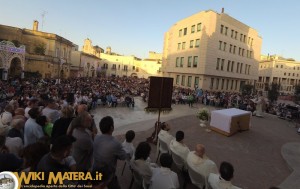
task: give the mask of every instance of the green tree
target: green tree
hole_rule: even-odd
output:
[[[45,44],[41,43],[36,45],[34,50],[35,54],[41,55],[45,55],[45,53],[46,49]]]
[[[294,94],[296,103],[299,103],[300,99],[300,84],[297,84],[295,87],[295,89]]]
[[[242,95],[251,95],[252,91],[253,93],[254,86],[249,84],[246,84],[242,86],[241,89]]]
[[[276,83],[272,83],[271,86],[271,88],[269,88],[268,93],[268,98],[271,102],[272,103],[276,101],[277,101],[279,94],[280,85]]]

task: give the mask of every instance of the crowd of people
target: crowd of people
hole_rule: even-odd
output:
[[[205,180],[204,185],[210,186],[214,189],[230,187],[235,188],[231,182],[234,172],[233,166],[228,162],[222,162],[219,170],[214,162],[208,158],[205,152],[205,145],[197,144],[192,152],[184,143],[184,131],[177,131],[175,138],[169,133],[170,125],[166,123],[159,123],[158,146],[166,143],[167,149],[158,157],[160,166],[149,159],[151,148],[149,142],[140,142],[136,148],[132,144],[135,137],[135,132],[131,130],[126,133],[124,142],[122,143],[112,136],[114,129],[114,122],[112,117],[108,116],[102,118],[99,124],[95,122],[89,110],[98,106],[115,107],[123,103],[126,107],[134,106],[134,96],[143,96],[146,100],[149,90],[149,80],[127,77],[102,77],[100,78],[80,78],[69,80],[40,80],[36,79],[28,80],[12,80],[8,82],[0,82],[1,92],[0,97],[1,103],[5,105],[0,116],[0,171],[26,172],[41,171],[46,173],[74,171],[79,172],[101,172],[103,176],[102,180],[84,181],[73,182],[65,179],[65,184],[91,184],[95,188],[121,188],[116,175],[117,160],[127,161],[135,178],[134,183],[140,187],[155,189],[180,188],[177,172],[170,170],[174,160],[170,154],[175,154],[182,158],[184,163],[182,169],[187,171],[190,166],[197,173],[204,176]],[[187,103],[192,107],[194,102],[201,102],[207,105],[219,106],[227,108],[244,105],[249,102],[250,97],[240,95],[236,93],[209,92],[196,89],[195,90],[185,89],[174,87],[173,103]]]

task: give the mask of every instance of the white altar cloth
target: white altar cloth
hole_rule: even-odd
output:
[[[229,108],[231,109],[216,110],[211,112],[211,120],[210,124],[211,126],[227,133],[230,135],[237,131],[238,130],[245,130],[249,129],[250,125],[250,122],[251,112],[246,111],[234,108]],[[232,119],[235,118],[235,120]],[[242,124],[242,129],[241,127]]]

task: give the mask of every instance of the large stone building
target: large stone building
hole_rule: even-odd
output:
[[[44,78],[65,78],[69,77],[70,73],[71,59],[71,52],[74,45],[72,42],[60,36],[55,34],[38,31],[38,21],[34,21],[32,30],[28,29],[22,29],[10,26],[0,25],[0,41],[10,41],[16,45],[17,48],[20,45],[24,45],[26,50],[25,55],[25,62],[18,58],[14,59],[10,59],[5,61],[0,57],[2,63],[0,65],[3,71],[9,70],[8,73],[8,77],[17,76],[10,71],[13,70],[20,70],[20,68],[16,69],[11,69],[11,65],[18,67],[18,65],[22,64],[22,72],[29,73],[37,72],[41,74]],[[0,49],[1,53],[4,57],[9,56],[7,53]]]
[[[257,90],[266,91],[270,88],[272,83],[275,83],[280,84],[280,92],[282,93],[289,94],[293,94],[294,92],[295,85],[299,84],[300,78],[300,62],[298,62],[293,59],[287,59],[276,55],[268,56],[261,56],[261,60],[259,64],[259,74],[258,81],[256,84],[256,88]]]
[[[262,39],[256,30],[224,13],[223,9],[221,14],[211,10],[200,12],[177,22],[165,33],[162,66],[163,76],[174,78],[174,85],[186,88],[190,88],[199,87],[205,90],[222,91],[239,91],[242,85],[246,84],[250,84],[254,85],[258,77],[258,66],[260,58]]]
[[[161,76],[161,62],[162,54],[150,51],[148,59],[141,60],[141,59],[134,56],[126,56],[122,55],[112,52],[112,48],[107,46],[105,54],[103,49],[97,46],[92,46],[92,43],[90,39],[87,39],[84,41],[83,52],[94,55],[100,58],[101,56],[100,68],[99,72],[100,72],[108,76],[133,76],[143,78],[147,78],[150,76]],[[98,51],[95,50],[98,49]],[[96,52],[101,52],[99,53]]]

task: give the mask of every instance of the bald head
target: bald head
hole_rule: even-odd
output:
[[[205,153],[205,146],[202,144],[197,144],[195,150],[195,154],[202,158],[203,158],[203,157]]]
[[[83,112],[87,112],[88,110],[88,108],[86,104],[80,104],[79,106],[78,104],[77,110],[78,114],[79,114]]]

